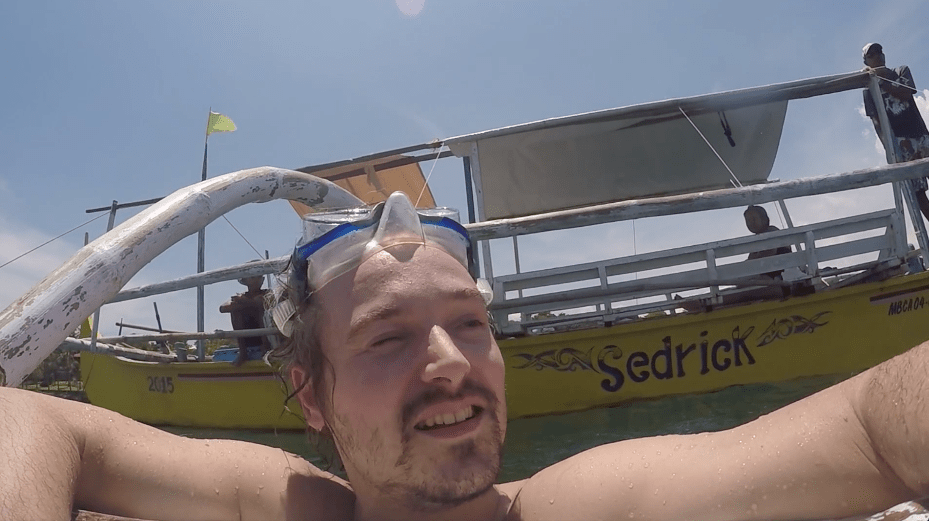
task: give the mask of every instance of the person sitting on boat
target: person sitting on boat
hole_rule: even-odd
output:
[[[261,288],[264,279],[261,275],[238,279],[239,283],[247,286],[247,291],[233,296],[230,301],[224,303],[219,307],[220,312],[229,313],[233,330],[244,330],[264,328],[264,300],[268,290]],[[249,357],[249,348],[261,347],[264,351],[270,349],[270,342],[263,336],[255,336],[251,337],[237,337],[239,352],[233,364],[237,366],[254,357]]]
[[[757,235],[773,231],[778,231],[778,228],[770,224],[770,219],[765,209],[761,206],[751,205],[744,211],[743,215],[748,230]],[[790,246],[779,246],[781,247],[752,252],[748,256],[748,260],[761,258],[783,254],[788,254],[792,252]],[[782,270],[770,272],[763,275],[776,279],[781,278]]]
[[[886,59],[880,43],[868,43],[862,50],[863,60],[865,64],[864,70],[870,72],[879,78],[883,105],[895,143],[886,144],[875,103],[869,88],[862,91],[866,116],[870,117],[876,132],[887,152],[888,163],[891,163],[890,145],[894,147],[897,162],[906,162],[929,157],[929,131],[917,107],[913,96],[917,93],[914,80],[908,66],[904,65],[893,69],[886,67]],[[926,219],[929,219],[929,198],[927,198],[927,181],[925,177],[909,180],[921,210]]]
[[[276,324],[290,336],[284,349],[297,400],[311,429],[333,439],[348,479],[337,477],[281,450],[243,442],[183,438],[132,421],[106,410],[11,388],[0,388],[0,519],[70,519],[72,506],[134,517],[165,519],[381,519],[428,520],[699,519],[703,520],[829,518],[871,513],[929,492],[929,418],[923,400],[929,368],[929,342],[815,395],[728,431],[627,440],[599,446],[563,460],[521,481],[497,484],[507,420],[503,358],[488,324],[485,287],[466,270],[469,240],[464,229],[449,219],[418,214],[403,194],[394,194],[385,203],[333,232],[309,238],[294,252],[288,292],[275,308]]]

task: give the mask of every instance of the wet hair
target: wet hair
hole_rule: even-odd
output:
[[[307,436],[322,461],[322,470],[341,469],[341,460],[331,432],[328,425],[328,419],[331,413],[332,396],[334,385],[334,373],[330,363],[323,351],[318,326],[322,320],[322,308],[318,303],[313,292],[308,292],[309,296],[302,300],[293,319],[293,332],[289,338],[280,336],[277,345],[269,355],[270,359],[281,363],[282,378],[287,382],[290,377],[290,370],[295,367],[303,369],[306,376],[302,382],[292,382],[294,389],[285,399],[285,408],[293,397],[300,393],[306,385],[311,385],[317,403],[327,423],[319,432],[307,425]],[[329,386],[324,385],[328,380]]]

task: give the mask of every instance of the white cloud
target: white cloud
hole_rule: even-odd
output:
[[[15,261],[13,259],[47,241],[53,237],[22,223],[16,222],[0,214],[0,244],[5,245],[0,252],[0,264],[7,264],[0,269],[3,282],[0,286],[0,307],[5,307],[38,282],[69,258],[79,248],[69,236],[52,242]]]
[[[929,89],[924,89],[921,95],[917,94],[914,98],[916,105],[920,112],[924,120],[924,121],[929,120]]]

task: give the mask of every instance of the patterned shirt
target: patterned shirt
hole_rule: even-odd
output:
[[[895,137],[902,138],[920,138],[929,135],[926,125],[915,103],[912,95],[906,95],[900,98],[889,93],[882,88],[883,101],[890,125]],[[907,87],[915,91],[915,83],[908,67],[903,66],[891,70],[892,74],[890,80]],[[871,118],[879,137],[881,134],[877,112],[869,89],[864,89],[863,94],[866,114]],[[885,84],[887,80],[882,78],[881,83]]]

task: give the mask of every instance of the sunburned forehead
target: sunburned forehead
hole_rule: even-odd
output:
[[[355,269],[339,277],[320,289],[317,293],[329,329],[342,339],[347,338],[349,331],[357,330],[367,322],[399,313],[409,306],[440,306],[445,302],[472,301],[483,304],[481,295],[469,273],[456,259],[439,248],[417,245],[395,247],[377,253],[364,261]]]

